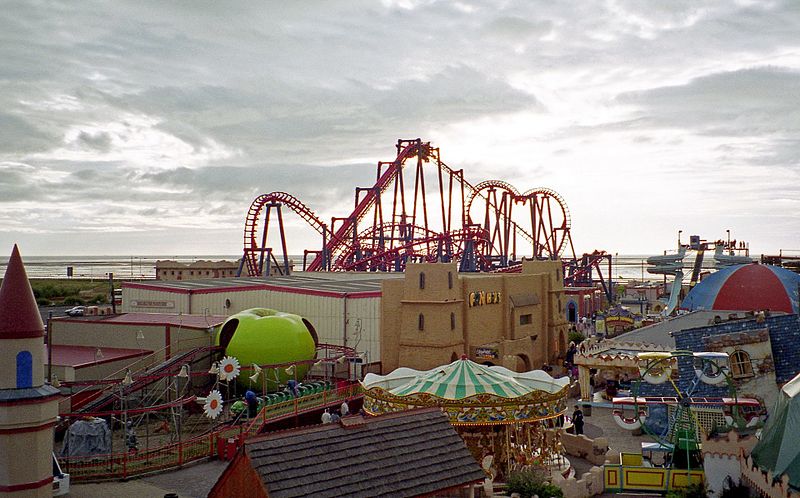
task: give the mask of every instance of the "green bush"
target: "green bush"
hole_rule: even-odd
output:
[[[106,296],[101,294],[97,294],[88,302],[95,304],[105,304],[108,300]]]
[[[568,336],[568,343],[573,342],[577,345],[579,344],[587,338],[581,333],[576,331],[573,332],[570,332]]]
[[[52,304],[50,300],[50,299],[42,297],[37,297],[36,299],[37,305],[42,306],[49,306]]]
[[[512,473],[508,479],[506,488],[508,493],[518,493],[523,498],[530,498],[537,494],[541,498],[563,498],[563,491],[555,485],[550,484],[540,472],[529,470]]]
[[[68,305],[66,306],[73,305],[71,306],[78,305],[84,305],[85,303],[83,300],[75,296],[67,296],[63,301],[63,305]]]
[[[690,484],[689,486],[668,492],[665,498],[706,498],[708,495],[708,491],[704,482],[702,483],[698,483]]]

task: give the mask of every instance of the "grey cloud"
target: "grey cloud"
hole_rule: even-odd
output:
[[[102,132],[92,133],[84,131],[81,131],[76,140],[81,144],[89,148],[102,152],[108,152],[111,147],[111,136],[106,132]]]
[[[800,128],[800,72],[767,67],[716,74],[696,79],[685,85],[654,89],[648,91],[623,94],[617,98],[620,103],[637,105],[637,114],[645,126],[691,129],[696,133],[718,136],[765,136],[771,134],[795,134]]]
[[[40,130],[26,119],[18,116],[0,112],[0,154],[3,151],[14,151],[16,154],[41,150],[54,142],[54,137]]]

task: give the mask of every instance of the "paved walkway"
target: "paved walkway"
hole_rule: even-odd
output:
[[[152,498],[162,498],[165,494],[176,493],[181,498],[205,498],[227,465],[227,461],[212,460],[185,467],[181,469],[129,480],[124,482],[112,481],[100,483],[78,484],[72,484],[69,496],[85,498],[131,497]]]

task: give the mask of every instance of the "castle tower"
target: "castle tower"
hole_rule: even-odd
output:
[[[47,497],[52,496],[53,467],[52,463],[53,431],[58,411],[59,391],[48,384],[44,385],[44,326],[18,250],[15,244],[0,290],[0,494],[14,496]]]

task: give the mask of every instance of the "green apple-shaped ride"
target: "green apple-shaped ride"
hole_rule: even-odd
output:
[[[314,359],[316,354],[317,336],[313,327],[308,321],[297,315],[264,308],[252,308],[230,316],[223,324],[216,338],[215,345],[224,346],[226,356],[236,357],[241,366],[282,364]],[[290,379],[302,379],[309,369],[309,365],[297,365],[294,373],[287,373],[285,368],[265,368],[254,382],[245,371],[237,378],[239,385],[245,388],[256,389],[266,386],[267,390],[275,390],[279,384],[284,384]]]

